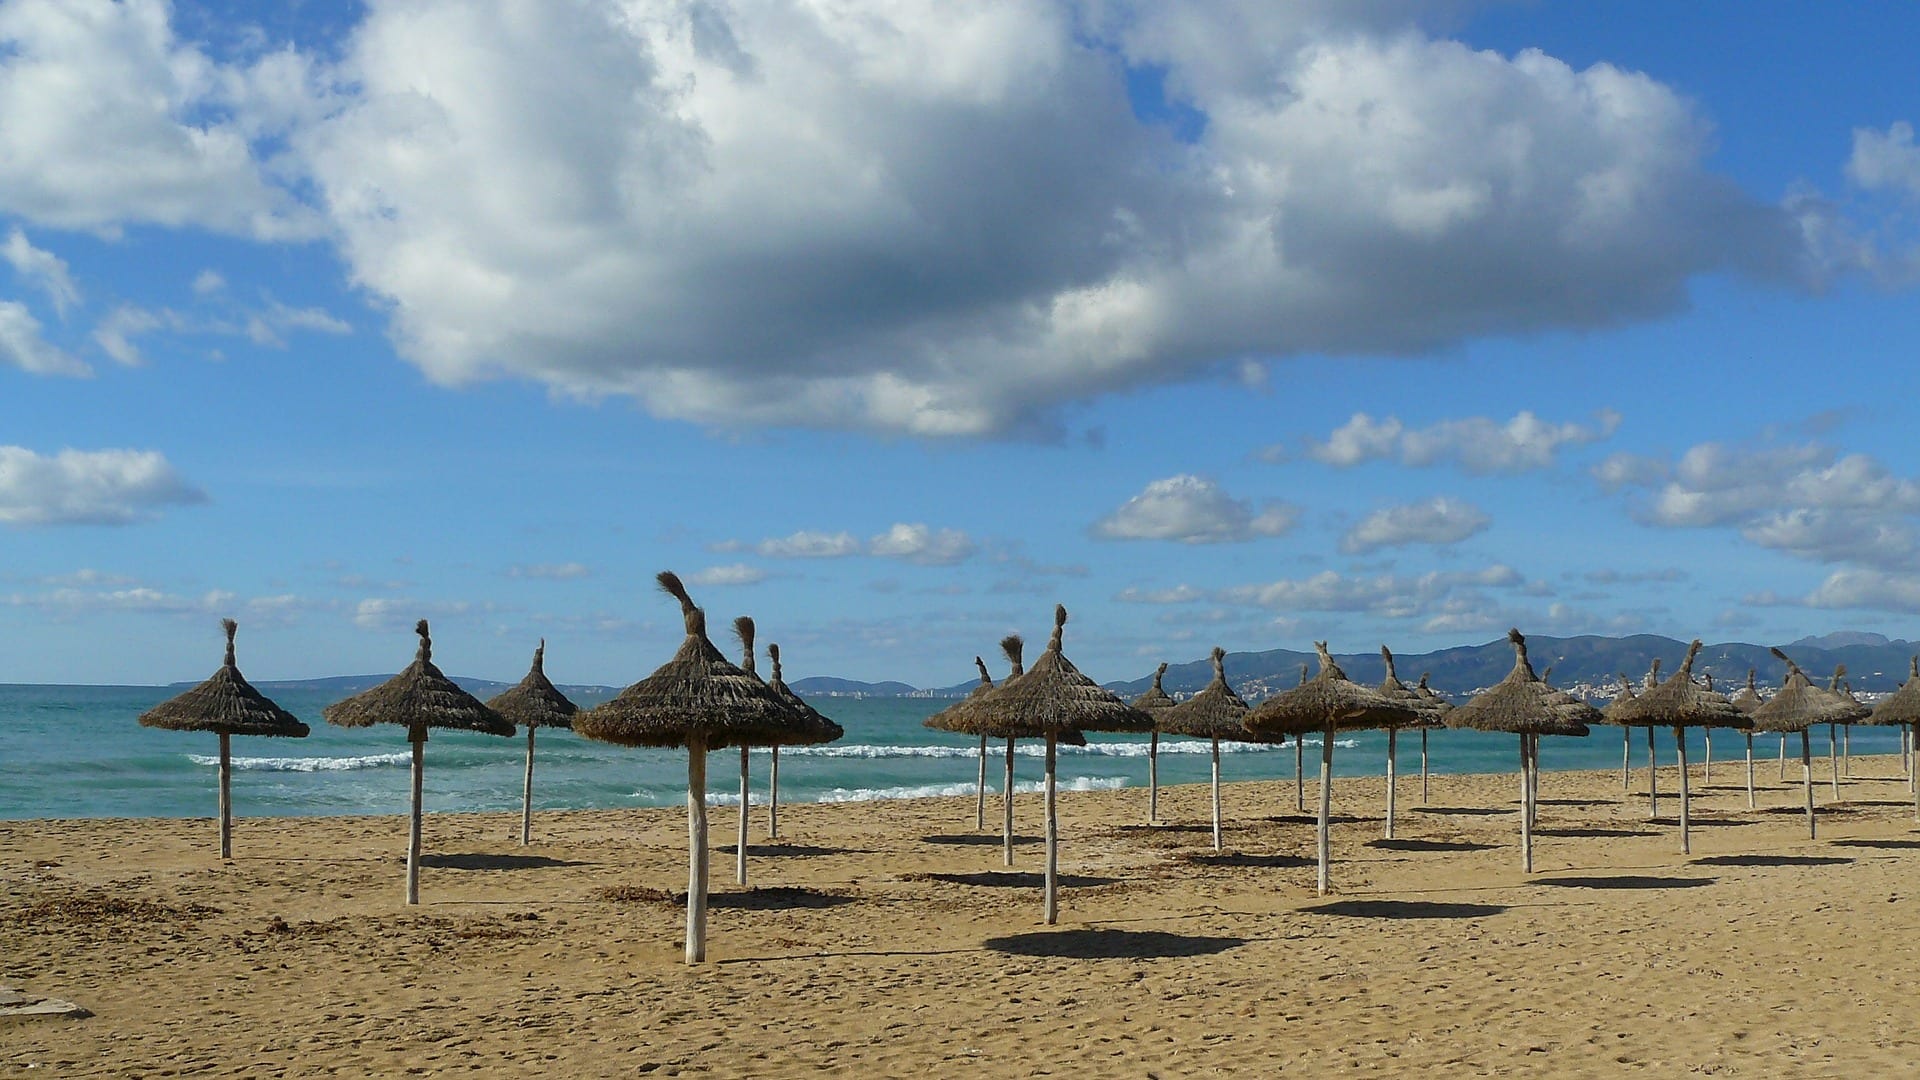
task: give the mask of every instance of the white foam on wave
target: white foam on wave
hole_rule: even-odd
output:
[[[911,785],[876,788],[835,788],[822,793],[813,800],[818,803],[841,803],[973,795],[975,791],[974,783]],[[1065,791],[1089,791],[1118,790],[1128,785],[1125,777],[1076,777],[1059,784],[1059,789]],[[1038,793],[1044,789],[1044,781],[1018,781],[1014,789],[1016,793]]]
[[[403,765],[410,763],[410,751],[404,752],[344,757],[233,757],[231,762],[233,769],[270,772],[316,772],[347,771]],[[220,760],[217,756],[190,754],[189,759],[198,766],[217,766]]]
[[[782,756],[840,759],[974,759],[978,753],[978,746],[960,747],[939,745],[861,744],[829,744],[812,746],[782,747]],[[1122,758],[1146,758],[1149,752],[1149,743],[1142,741],[1094,742],[1084,747],[1058,746],[1059,756],[1084,756]],[[1198,739],[1170,738],[1162,741],[1158,750],[1161,755],[1211,754],[1211,741]],[[1220,746],[1221,754],[1275,753],[1292,746],[1222,740]],[[1023,740],[1015,745],[1015,757],[1038,759],[1044,757],[1045,748],[1042,742]],[[1004,755],[1004,740],[989,740],[988,756]],[[1338,739],[1335,747],[1349,749],[1358,745],[1354,739]],[[1306,747],[1319,747],[1319,738],[1308,738],[1302,741]]]

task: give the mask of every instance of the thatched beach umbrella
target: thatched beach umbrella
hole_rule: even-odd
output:
[[[1838,664],[1825,691],[1834,704],[1835,711],[1828,721],[1830,772],[1833,798],[1837,802],[1840,798],[1840,780],[1842,772],[1838,751],[1836,729],[1842,725],[1848,725],[1871,714],[1870,708],[1861,703],[1848,692],[1842,693],[1843,680],[1847,673],[1845,664]]]
[[[1306,812],[1304,788],[1304,740],[1296,735],[1293,741],[1295,749],[1295,779],[1296,811],[1302,814]],[[1309,680],[1311,673],[1311,666],[1305,663],[1301,663],[1297,686],[1304,686]]]
[[[1679,760],[1680,796],[1679,818],[1683,853],[1690,853],[1690,806],[1685,728],[1715,726],[1750,729],[1751,721],[1724,696],[1698,686],[1692,680],[1692,665],[1702,646],[1700,639],[1693,639],[1679,669],[1657,686],[1634,698],[1617,702],[1607,710],[1617,722],[1671,727],[1674,732]]]
[[[1770,650],[1774,656],[1787,664],[1788,674],[1782,689],[1752,714],[1753,730],[1758,732],[1797,733],[1801,736],[1804,793],[1810,840],[1817,837],[1811,767],[1811,752],[1808,728],[1847,711],[1833,696],[1812,685],[1798,666],[1777,647]]]
[[[1217,646],[1211,652],[1214,675],[1208,686],[1192,698],[1160,713],[1156,720],[1158,727],[1170,734],[1211,739],[1211,769],[1212,843],[1215,851],[1222,850],[1222,825],[1220,783],[1220,742],[1222,738],[1247,741],[1254,737],[1242,724],[1251,707],[1226,683],[1223,664],[1225,651]]]
[[[1429,798],[1428,738],[1431,730],[1444,726],[1444,717],[1456,706],[1429,686],[1430,673],[1423,672],[1415,689],[1428,703],[1434,722],[1420,725],[1422,804],[1427,803]]]
[[[973,704],[998,731],[1045,739],[1045,855],[1044,922],[1050,925],[1057,921],[1057,864],[1058,846],[1056,748],[1063,736],[1079,737],[1081,729],[1107,730],[1147,722],[1147,717],[1076,669],[1061,651],[1067,612],[1063,605],[1056,605],[1054,627],[1046,650],[1033,666]]]
[[[978,767],[976,790],[976,829],[984,831],[984,811],[986,783],[988,737],[984,734],[979,734]],[[975,660],[980,682],[962,701],[970,700],[990,691],[994,685],[983,660],[976,655]],[[949,724],[955,708],[951,706],[934,714],[923,721],[923,726],[936,730],[956,731]],[[1009,746],[1008,765],[1010,771],[1012,758]]]
[[[173,730],[213,732],[218,736],[219,759],[217,788],[220,858],[231,859],[231,736],[235,734],[281,737],[306,737],[310,727],[274,703],[247,682],[236,666],[234,640],[238,625],[233,619],[222,619],[226,642],[223,665],[208,680],[138,716],[140,725]]]
[[[544,673],[544,639],[541,639],[534,653],[530,671],[520,682],[487,702],[487,706],[511,723],[526,728],[527,744],[523,794],[523,812],[520,842],[523,846],[530,843],[532,802],[531,793],[534,769],[535,731],[539,727],[571,728],[573,716],[578,712],[577,706],[553,685]]]
[[[743,886],[748,884],[748,839],[750,820],[750,747],[767,747],[775,753],[780,743],[812,741],[821,731],[806,714],[813,711],[802,703],[796,707],[797,696],[790,699],[775,692],[757,673],[755,657],[755,623],[750,616],[738,616],[733,623],[735,634],[742,648],[742,658],[739,667],[744,675],[770,692],[787,708],[787,714],[775,730],[765,735],[728,740],[739,749],[739,810],[736,850],[736,884]]]
[[[1876,724],[1905,726],[1912,733],[1916,724],[1920,726],[1920,656],[1910,658],[1910,675],[1899,689],[1875,705],[1868,722]],[[1915,796],[1916,819],[1920,819],[1920,784],[1913,783],[1915,777],[1910,773],[1908,779]]]
[[[1244,724],[1251,733],[1264,736],[1291,735],[1297,737],[1305,731],[1320,730],[1322,741],[1321,787],[1318,824],[1318,858],[1317,893],[1323,896],[1329,889],[1331,776],[1336,730],[1377,727],[1392,722],[1408,724],[1420,715],[1407,706],[1392,702],[1373,690],[1351,681],[1334,661],[1324,641],[1314,643],[1320,664],[1319,674],[1298,686],[1267,699],[1249,713]]]
[[[1620,727],[1623,734],[1623,752],[1622,767],[1623,797],[1631,793],[1630,767],[1631,757],[1631,726],[1621,724],[1608,713],[1612,705],[1636,697],[1631,681],[1623,672],[1615,676],[1621,681],[1621,690],[1614,698],[1608,709],[1601,709],[1602,722]]]
[[[1385,677],[1376,689],[1384,698],[1413,710],[1417,718],[1411,725],[1386,724],[1388,736],[1386,767],[1386,806],[1385,835],[1387,839],[1394,839],[1397,787],[1396,764],[1396,750],[1397,732],[1401,726],[1419,728],[1422,732],[1440,722],[1438,718],[1443,711],[1436,706],[1433,698],[1407,686],[1398,679],[1392,654],[1386,646],[1382,645],[1381,652],[1385,666]]]
[[[1444,720],[1448,727],[1517,734],[1520,740],[1522,793],[1521,826],[1524,871],[1532,873],[1532,832],[1535,790],[1532,769],[1537,752],[1536,736],[1544,735],[1587,736],[1588,724],[1599,721],[1599,712],[1582,700],[1554,688],[1536,675],[1528,659],[1524,636],[1516,629],[1510,629],[1508,637],[1516,652],[1515,666],[1505,679],[1449,713]]]
[[[772,671],[768,686],[801,716],[801,727],[785,741],[787,745],[818,745],[836,741],[846,734],[842,725],[814,709],[785,683],[782,676],[782,665],[779,645],[770,642],[768,650]],[[778,839],[779,771],[779,754],[781,743],[775,743],[771,748],[769,820],[769,839]]]
[[[680,603],[686,633],[680,648],[668,662],[612,699],[577,715],[573,729],[587,738],[632,747],[685,747],[688,751],[689,882],[685,958],[690,965],[704,960],[708,858],[708,826],[706,810],[706,758],[709,745],[726,746],[773,738],[792,721],[792,709],[766,685],[726,660],[707,637],[705,613],[693,604],[678,576],[666,571],[656,577],[662,589]]]
[[[1001,649],[1012,667],[1009,676],[996,687],[975,691],[966,699],[936,715],[946,730],[1006,740],[1003,791],[1003,858],[1005,865],[1014,865],[1013,802],[1015,786],[1015,742],[1021,738],[1049,738],[1057,744],[1085,746],[1085,737],[1076,729],[1050,729],[1034,723],[1014,707],[1002,704],[1001,695],[1020,681],[1026,674],[1022,659],[1024,643],[1019,635],[1013,634],[1001,639]]]
[[[1159,739],[1162,729],[1158,722],[1160,715],[1175,706],[1176,702],[1163,689],[1162,680],[1168,664],[1164,661],[1158,665],[1150,688],[1130,702],[1134,708],[1153,718],[1155,722],[1149,742],[1149,805],[1148,824],[1158,824],[1158,787],[1157,762]]]
[[[1763,703],[1755,684],[1755,669],[1750,667],[1745,686],[1730,696],[1731,703],[1744,715],[1750,719]],[[1750,722],[1748,728],[1744,731],[1746,774],[1747,805],[1750,810],[1755,808],[1753,732]],[[1784,735],[1782,735],[1782,746],[1784,751]]]
[[[421,619],[414,629],[420,640],[415,661],[396,676],[375,687],[324,708],[323,717],[330,723],[345,727],[367,727],[383,722],[406,726],[411,747],[411,806],[407,862],[406,904],[418,904],[418,873],[421,842],[424,747],[430,728],[473,731],[506,737],[515,735],[515,726],[447,678],[433,663],[428,621]]]
[[[1623,731],[1623,771],[1629,768],[1630,760],[1631,732],[1635,727],[1644,727],[1647,733],[1647,750],[1649,793],[1649,820],[1658,819],[1657,756],[1654,725],[1643,723],[1638,714],[1616,714],[1616,708],[1636,697],[1632,684],[1624,675],[1620,675],[1624,689],[1602,713],[1602,722],[1621,726]],[[1660,683],[1658,677],[1662,662],[1659,658],[1653,658],[1641,684],[1642,693],[1651,690]]]

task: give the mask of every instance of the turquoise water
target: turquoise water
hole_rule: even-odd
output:
[[[141,728],[136,717],[178,691],[170,688],[0,685],[0,819],[209,816],[215,807],[216,736]],[[782,802],[828,802],[970,794],[976,773],[975,741],[925,729],[920,721],[949,702],[918,698],[819,698],[812,703],[846,727],[847,736],[836,745],[788,748],[781,753]],[[283,816],[405,813],[409,747],[400,728],[342,729],[323,723],[319,711],[331,698],[315,692],[283,691],[274,698],[314,729],[307,739],[234,738],[236,814]],[[539,809],[680,805],[685,797],[686,756],[682,751],[625,749],[543,729],[537,738],[535,800]],[[519,808],[525,739],[435,731],[426,748],[425,803],[429,811],[509,810]],[[1067,790],[1143,788],[1148,780],[1145,736],[1089,736],[1090,746],[1059,751],[1060,784]],[[1516,772],[1518,756],[1514,737],[1440,730],[1431,734],[1430,765],[1438,773]],[[1592,738],[1543,740],[1542,769],[1618,769],[1622,746],[1617,728],[1597,728]],[[1292,778],[1294,749],[1223,743],[1224,780]],[[1382,773],[1387,738],[1382,732],[1343,733],[1335,745],[1338,776]],[[1162,783],[1205,782],[1209,772],[1207,742],[1169,738],[1162,741]],[[725,752],[709,763],[710,794],[719,804],[738,800],[736,752]],[[1042,776],[1041,743],[1022,743],[1016,757],[1016,790],[1038,790]],[[1851,733],[1854,753],[1893,753],[1899,746],[1894,731],[1860,726]],[[757,750],[750,756],[755,800],[764,799],[769,755]],[[1401,775],[1418,773],[1418,735],[1401,735]],[[1731,760],[1743,750],[1739,735],[1724,731],[1715,738],[1716,759]],[[1659,733],[1660,760],[1673,763],[1672,733]],[[997,792],[1002,766],[996,756],[989,768],[989,786]],[[1635,732],[1635,767],[1643,763],[1645,732]],[[1309,771],[1317,769],[1318,739],[1308,737]],[[1688,754],[1696,761],[1704,748],[1694,732]],[[1777,753],[1777,740],[1764,736],[1756,747]],[[1815,752],[1825,753],[1825,733],[1818,733]]]

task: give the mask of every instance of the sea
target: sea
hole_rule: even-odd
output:
[[[179,687],[0,685],[0,819],[206,817],[215,813],[218,737],[140,727],[137,715],[179,692]],[[838,743],[781,750],[782,803],[839,803],[973,794],[978,740],[925,729],[921,721],[951,702],[934,698],[817,697],[810,703],[847,729]],[[274,700],[312,726],[306,739],[234,737],[234,810],[247,817],[407,813],[409,746],[397,725],[347,730],[324,723],[320,712],[336,695],[319,690],[274,690]],[[682,806],[687,773],[685,751],[626,748],[591,742],[563,730],[541,729],[536,738],[535,809]],[[429,812],[518,810],[521,798],[526,738],[434,731],[426,746],[424,803]],[[1088,735],[1089,746],[1058,749],[1058,781],[1063,791],[1144,788],[1148,781],[1148,736]],[[1430,734],[1429,763],[1435,773],[1518,772],[1515,736],[1438,729]],[[1619,769],[1621,730],[1597,726],[1589,738],[1549,738],[1542,742],[1541,769]],[[1292,745],[1222,743],[1222,781],[1293,778],[1296,754]],[[1383,775],[1387,734],[1365,730],[1336,737],[1334,763],[1336,776]],[[1206,782],[1210,772],[1209,742],[1163,736],[1159,770],[1162,784]],[[709,762],[710,801],[738,805],[737,751],[725,751]],[[1016,792],[1039,791],[1043,781],[1043,743],[1023,741],[1016,746]],[[1862,726],[1851,730],[1852,753],[1897,753],[1895,730]],[[1715,732],[1713,757],[1731,770],[1745,748],[1739,732]],[[1419,772],[1419,735],[1402,732],[1397,765],[1402,778]],[[757,749],[750,754],[753,802],[766,799],[769,754]],[[989,790],[998,793],[1003,773],[998,742],[988,769]],[[1674,764],[1673,734],[1660,731],[1657,751],[1662,765]],[[1308,774],[1317,777],[1320,739],[1305,738]],[[1644,767],[1645,731],[1633,732],[1634,768]],[[1689,733],[1689,759],[1698,763],[1705,748],[1699,732]],[[1777,736],[1760,736],[1755,753],[1777,755]],[[1826,753],[1824,730],[1815,732],[1815,754]]]

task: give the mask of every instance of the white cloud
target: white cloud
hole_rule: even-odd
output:
[[[90,572],[80,571],[66,583],[44,592],[0,596],[0,605],[37,610],[53,618],[65,620],[113,614],[208,617],[233,616],[255,625],[286,625],[307,611],[326,609],[328,605],[290,594],[242,598],[234,592],[216,589],[195,595],[177,593],[115,577],[90,577]]]
[[[1589,444],[1611,437],[1622,417],[1611,410],[1600,410],[1591,425],[1545,422],[1530,411],[1522,411],[1503,423],[1483,416],[1441,421],[1424,428],[1409,428],[1395,416],[1377,420],[1365,413],[1357,413],[1324,441],[1308,440],[1307,453],[1316,460],[1341,468],[1396,457],[1404,464],[1417,467],[1451,464],[1473,474],[1512,473],[1552,467],[1561,448]]]
[[[690,575],[688,583],[695,586],[741,586],[755,584],[765,579],[767,575],[763,570],[746,564],[731,564],[705,568]]]
[[[761,556],[779,558],[837,558],[863,554],[863,549],[859,539],[849,532],[830,533],[802,530],[783,538],[763,540],[753,549]]]
[[[1135,587],[1124,588],[1116,597],[1119,601],[1153,604],[1181,604],[1201,601],[1208,598],[1207,592],[1182,583],[1174,588],[1155,590],[1146,590]]]
[[[226,286],[225,278],[217,272],[211,269],[203,269],[194,279],[192,283],[192,289],[195,294],[201,296],[209,296],[223,291]]]
[[[1284,535],[1296,525],[1299,508],[1272,499],[1255,506],[1251,501],[1233,499],[1213,481],[1188,473],[1150,482],[1144,490],[1092,526],[1093,536],[1106,539],[1178,541],[1191,544],[1233,542]]]
[[[570,561],[562,563],[546,564],[514,565],[507,570],[507,576],[517,578],[548,580],[574,580],[591,576],[591,569],[584,564]]]
[[[1747,606],[1770,607],[1798,607],[1907,613],[1920,613],[1920,573],[1910,572],[1905,573],[1866,568],[1844,568],[1833,572],[1805,596],[1790,596],[1771,589],[1749,594],[1742,599]]]
[[[1349,554],[1369,553],[1383,548],[1416,544],[1445,545],[1459,542],[1486,530],[1491,521],[1483,511],[1467,502],[1442,495],[1422,502],[1388,507],[1370,513],[1343,536],[1339,545],[1342,552]]]
[[[1846,167],[1848,178],[1861,187],[1870,190],[1892,190],[1920,200],[1920,147],[1915,144],[1913,126],[1905,121],[1892,123],[1884,134],[1871,129],[1855,129],[1853,133],[1853,150]]]
[[[127,304],[118,306],[98,323],[92,334],[94,342],[115,361],[132,367],[144,363],[144,356],[135,339],[158,332],[187,336],[243,337],[264,348],[285,349],[288,333],[303,332],[343,335],[352,333],[352,325],[319,307],[294,308],[268,295],[260,308],[233,307],[211,314],[204,308],[185,313],[168,308],[149,309]],[[215,297],[220,291],[201,292],[196,281],[196,294]]]
[[[19,446],[0,446],[0,525],[125,524],[154,518],[163,506],[206,502],[206,496],[178,475],[162,454],[154,451],[118,450],[83,451],[65,450],[48,457]]]
[[[897,558],[925,565],[953,565],[970,558],[978,549],[966,533],[951,529],[934,530],[923,524],[894,524],[888,532],[872,538],[867,545],[868,553],[875,556]]]
[[[197,46],[176,41],[166,0],[13,0],[0,10],[0,210],[44,226],[112,232],[129,223],[198,227],[264,238],[315,235],[318,218],[276,185],[248,140],[267,131],[236,116],[270,100],[262,82],[243,69],[217,65]]]
[[[1610,492],[1629,486],[1647,486],[1666,479],[1670,472],[1670,465],[1655,458],[1618,451],[1592,467],[1591,473],[1604,489]]]
[[[87,364],[43,340],[40,324],[25,306],[15,301],[0,300],[0,363],[16,367],[30,374],[86,377],[92,373]]]
[[[64,317],[69,309],[80,304],[80,293],[70,274],[67,264],[57,256],[33,246],[22,230],[16,227],[10,232],[4,245],[0,247],[0,254],[19,276],[46,292],[57,313]]]
[[[718,425],[795,424],[961,435],[1008,431],[1091,393],[1197,375],[1235,357],[1422,352],[1485,335],[1611,325],[1683,308],[1691,276],[1728,268],[1776,277],[1795,272],[1804,247],[1795,219],[1706,171],[1708,128],[1685,100],[1657,81],[1600,64],[1579,72],[1541,53],[1479,53],[1356,6],[989,3],[727,7],[652,0],[561,5],[532,21],[513,3],[425,0],[370,6],[333,79],[293,79],[343,87],[325,121],[293,135],[356,282],[390,304],[401,352],[440,383],[523,376],[580,396],[631,395],[656,414]],[[1182,145],[1131,113],[1127,66],[1163,68],[1171,92],[1207,118],[1196,145]]]
[[[120,305],[98,323],[92,333],[93,341],[114,361],[126,366],[137,366],[144,363],[144,357],[135,341],[136,338],[166,327],[178,327],[178,317],[168,310],[152,311],[130,305]]]
[[[887,531],[863,542],[849,531],[830,532],[802,530],[785,537],[765,539],[751,546],[750,550],[764,557],[779,558],[839,558],[861,556],[892,558],[924,565],[953,565],[971,558],[978,550],[978,545],[965,532],[947,528],[935,529],[923,523],[894,523]],[[749,550],[748,546],[736,540],[710,545],[710,551],[723,552]]]
[[[493,604],[475,604],[464,601],[424,601],[415,599],[367,598],[355,605],[352,620],[356,626],[368,630],[395,632],[412,629],[419,619],[463,618],[496,610]]]
[[[1478,616],[1488,606],[1485,589],[1524,589],[1527,580],[1511,566],[1497,564],[1475,571],[1438,571],[1416,576],[1390,574],[1350,576],[1329,570],[1301,579],[1285,579],[1263,584],[1230,587],[1215,594],[1216,599],[1280,610],[1365,613],[1384,618],[1400,619]]]

